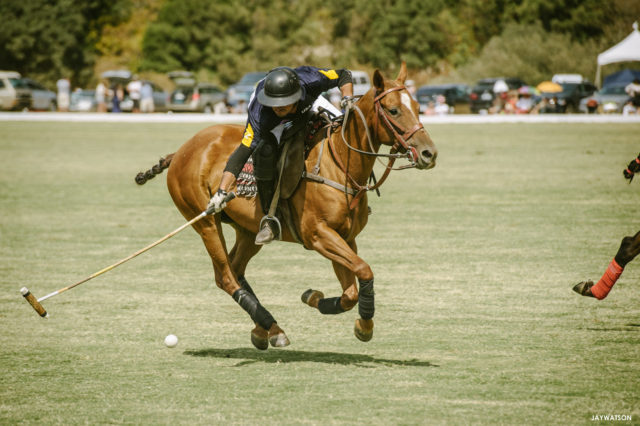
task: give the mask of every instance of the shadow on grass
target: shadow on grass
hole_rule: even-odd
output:
[[[587,328],[587,330],[594,331],[640,331],[640,324],[633,323],[625,324],[625,326],[623,327],[598,328],[593,327]]]
[[[378,364],[388,366],[429,367],[439,367],[431,362],[414,359],[408,360],[400,360],[377,358],[369,355],[327,352],[314,352],[290,350],[280,350],[260,351],[256,349],[249,348],[219,349],[209,348],[211,349],[193,350],[187,350],[183,354],[199,357],[208,357],[234,359],[240,359],[245,360],[234,366],[241,366],[259,362],[272,363],[314,362],[330,364],[353,365],[360,367],[372,367],[368,364]]]

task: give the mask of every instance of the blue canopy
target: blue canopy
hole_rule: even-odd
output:
[[[626,85],[632,82],[636,78],[640,80],[640,70],[623,69],[624,70],[611,74],[604,78],[603,87],[608,86],[615,86]]]

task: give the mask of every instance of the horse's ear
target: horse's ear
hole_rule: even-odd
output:
[[[400,82],[403,85],[407,77],[406,61],[402,61],[400,70],[398,76],[396,80]]]
[[[373,83],[376,88],[380,91],[384,90],[384,78],[380,72],[380,71],[376,69],[373,76]]]

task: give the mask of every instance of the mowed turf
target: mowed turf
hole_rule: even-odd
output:
[[[352,335],[357,311],[327,317],[301,303],[299,294],[312,287],[334,297],[341,293],[329,261],[297,245],[278,243],[265,247],[248,267],[248,281],[291,339],[290,347],[259,352],[250,344],[251,321],[241,308],[214,284],[211,263],[197,234],[189,229],[139,257],[91,281],[43,303],[52,317],[41,320],[18,292],[24,285],[39,297],[84,278],[151,243],[184,223],[168,194],[164,174],[139,188],[132,179],[205,126],[201,124],[99,124],[2,122],[0,132],[0,424],[42,424],[594,424],[593,416],[630,416],[634,425],[640,423],[640,261],[630,263],[606,301],[577,296],[570,288],[581,279],[599,279],[624,237],[639,231],[640,182],[625,183],[622,168],[639,153],[640,124],[545,124],[427,125],[439,149],[438,166],[430,171],[395,171],[383,186],[381,199],[371,194],[372,217],[358,240],[359,254],[370,264],[375,274],[376,306],[374,340],[363,344]],[[177,348],[166,349],[162,339],[171,332],[180,338]]]

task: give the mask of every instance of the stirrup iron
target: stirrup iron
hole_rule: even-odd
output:
[[[260,231],[263,227],[264,222],[270,220],[276,223],[277,227],[277,235],[275,235],[274,240],[282,241],[282,229],[281,224],[279,220],[276,216],[270,215],[266,214],[268,215],[263,216],[261,220],[259,226]]]

